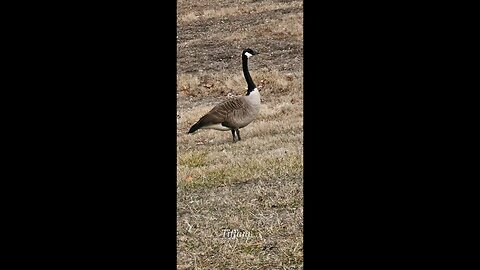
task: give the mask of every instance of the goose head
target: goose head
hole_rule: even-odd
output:
[[[249,48],[245,49],[244,49],[242,53],[242,55],[244,55],[248,58],[254,55],[259,54],[258,52],[253,50]]]

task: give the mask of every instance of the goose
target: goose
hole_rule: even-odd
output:
[[[239,129],[246,126],[256,119],[259,113],[261,102],[259,90],[257,88],[250,75],[248,68],[248,58],[259,53],[249,48],[242,50],[242,64],[243,72],[247,85],[247,93],[243,96],[231,98],[224,101],[216,105],[207,113],[203,116],[189,129],[188,134],[193,133],[199,129],[213,129],[223,131],[231,130],[234,143],[241,140]]]

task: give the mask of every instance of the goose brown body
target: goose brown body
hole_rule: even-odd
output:
[[[202,117],[199,120],[190,130],[189,134],[200,128],[209,129],[226,130],[242,128],[251,123],[258,115],[260,107],[260,95],[256,93],[251,93],[252,97],[245,96],[229,99],[217,105]],[[254,99],[254,95],[259,97]],[[258,93],[258,90],[254,91]]]
[[[245,49],[242,54],[242,63],[244,75],[248,86],[247,94],[244,96],[228,99],[219,104],[214,107],[197,121],[190,129],[187,133],[192,133],[199,129],[214,129],[224,131],[231,130],[232,132],[234,142],[241,140],[240,136],[239,129],[246,126],[256,119],[259,113],[261,103],[260,94],[249,74],[247,63],[247,58],[258,53],[250,49]]]

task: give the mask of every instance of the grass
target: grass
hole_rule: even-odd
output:
[[[178,35],[177,52],[177,269],[303,269],[303,69],[302,58],[303,24],[302,1],[279,1],[275,0],[247,1],[218,0],[203,2],[181,0],[177,2],[177,31]],[[193,134],[186,134],[189,128],[216,104],[232,96],[245,95],[246,84],[241,71],[240,50],[246,47],[257,49],[262,53],[250,59],[249,66],[252,77],[260,91],[262,102],[259,118],[241,130],[242,141],[233,144],[231,131],[200,130]],[[225,232],[235,230],[249,235],[234,238],[226,236]]]
[[[212,72],[207,75],[199,74],[177,74],[177,92],[179,97],[192,97],[196,101],[204,100],[204,98],[215,97],[220,98],[215,102],[219,102],[229,94],[236,95],[242,95],[246,93],[246,82],[240,69],[233,73],[227,72]],[[289,97],[299,100],[303,99],[303,72],[282,72],[278,70],[271,70],[267,68],[263,68],[255,70],[256,59],[249,64],[251,74],[257,86],[261,91],[262,101],[272,101],[272,98],[280,98],[280,102],[284,102],[283,94],[288,94]],[[215,104],[210,102],[207,107]],[[256,58],[262,58],[259,54]]]
[[[200,101],[189,103],[190,107],[178,110],[177,150],[178,218],[177,225],[179,230],[177,242],[179,269],[300,269],[303,264],[302,212],[303,160],[303,103],[301,78],[294,77],[284,80],[272,80],[272,84],[266,84],[260,115],[253,123],[241,130],[242,142],[232,143],[231,133],[212,130],[201,130],[194,134],[185,134],[190,126],[216,103],[224,98],[220,97],[204,103]],[[224,228],[248,230],[253,236],[248,239],[225,239],[221,235]],[[182,228],[188,227],[187,222],[192,228],[189,233]]]
[[[177,181],[179,186],[196,185],[212,186],[253,179],[271,177],[281,177],[286,175],[301,176],[303,172],[303,104],[301,96],[301,89],[290,88],[290,92],[276,97],[270,97],[271,102],[262,104],[260,115],[254,122],[241,130],[242,141],[233,144],[231,133],[212,130],[200,130],[193,134],[185,134],[190,126],[211,108],[212,104],[198,104],[198,107],[179,112],[177,136]],[[292,79],[292,85],[299,85]]]
[[[301,269],[303,265],[303,204],[301,195],[303,191],[301,178],[281,178],[274,181],[272,179],[258,180],[206,189],[197,189],[197,193],[189,189],[179,189],[177,194],[179,202],[179,207],[177,223],[177,254],[178,269]],[[249,232],[249,237],[241,237],[234,239],[224,237],[224,231],[234,229]]]
[[[254,14],[262,12],[276,10],[280,10],[293,7],[302,7],[303,3],[300,1],[280,2],[268,1],[271,2],[267,4],[263,3],[253,3],[245,4],[241,3],[240,5],[224,7],[192,11],[185,14],[180,14],[180,16],[177,16],[177,23],[181,24],[186,23],[192,23],[198,20],[204,20],[214,18],[222,18],[227,19],[230,17],[242,14]]]

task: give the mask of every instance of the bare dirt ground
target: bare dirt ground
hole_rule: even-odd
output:
[[[239,72],[240,54],[244,48],[250,47],[266,55],[261,62],[251,68],[259,69],[264,67],[275,70],[299,71],[303,69],[303,1],[250,1],[216,0],[214,1],[196,1],[201,4],[191,1],[178,1],[177,26],[177,73],[188,73],[202,71],[222,71]]]
[[[210,1],[179,0],[177,6],[177,269],[303,269],[303,2],[270,0],[250,1],[216,0]],[[244,95],[246,90],[241,64],[241,53],[244,48],[251,48],[261,53],[249,59],[250,73],[262,96],[262,105],[259,117],[249,125],[241,130],[242,141],[233,144],[231,133],[212,130],[200,130],[193,134],[186,134],[191,125],[216,104],[231,95]]]

